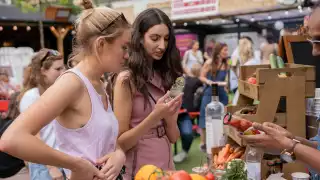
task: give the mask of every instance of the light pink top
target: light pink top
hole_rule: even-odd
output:
[[[112,110],[109,101],[108,104],[108,109],[106,112],[102,101],[102,97],[98,94],[89,80],[88,80],[78,69],[74,68],[65,72],[73,73],[81,79],[88,91],[91,102],[92,108],[91,116],[87,123],[84,127],[77,129],[69,129],[64,127],[57,122],[59,121],[55,121],[54,125],[55,127],[57,148],[61,151],[72,156],[80,157],[89,161],[94,164],[100,158],[109,153],[114,152],[116,146],[116,142],[118,134],[118,122]]]
[[[140,168],[144,165],[149,164],[155,165],[160,168],[164,170],[174,170],[174,165],[172,160],[171,145],[166,134],[163,120],[159,124],[152,129],[139,140],[135,147],[126,152],[126,173],[124,176],[124,180],[132,180],[132,179]],[[136,126],[140,123],[151,113],[154,108],[155,104],[150,95],[148,99],[151,105],[146,105],[146,110],[144,107],[145,103],[143,95],[138,92],[134,94],[132,111],[130,123],[130,129]],[[149,92],[156,101],[166,93],[163,87],[161,82],[161,78],[156,74],[153,79],[147,83],[147,87]]]

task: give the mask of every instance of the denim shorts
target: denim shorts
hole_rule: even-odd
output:
[[[44,165],[32,163],[28,163],[29,167],[30,180],[52,180],[52,177],[50,176],[48,168]],[[63,175],[65,180],[66,180],[66,177],[64,171],[61,169]]]

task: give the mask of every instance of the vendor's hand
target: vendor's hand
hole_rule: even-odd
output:
[[[126,159],[125,154],[122,150],[119,149],[107,155],[98,160],[97,163],[99,165],[103,165],[101,172],[105,174],[105,180],[115,180],[118,176],[124,164]]]
[[[275,129],[284,136],[290,139],[294,139],[294,135],[293,134],[282,127],[276,124],[268,122],[266,122],[261,125],[265,126]]]
[[[292,139],[287,137],[288,136],[291,134],[279,126],[272,123],[264,123],[263,125],[258,123],[253,123],[253,127],[258,130],[265,132],[265,134],[272,138],[273,139],[275,144],[279,144],[275,146],[280,150],[287,149],[291,149],[293,145],[293,141]],[[265,142],[267,141],[263,139],[260,139],[262,143]]]
[[[55,167],[50,167],[48,168],[49,172],[49,173],[52,178],[52,180],[64,180],[63,174],[62,173],[59,168]]]
[[[262,149],[266,152],[272,152],[272,154],[278,152],[280,153],[283,150],[280,144],[277,142],[270,136],[266,134],[259,134],[255,135],[239,135],[247,144],[253,147],[261,148]]]

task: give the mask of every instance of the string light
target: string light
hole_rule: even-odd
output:
[[[18,27],[17,26],[13,26],[13,30],[16,31],[18,30]]]
[[[0,31],[3,31],[3,27],[1,25],[0,27]]]
[[[185,26],[189,25],[185,22],[184,25]]]
[[[285,11],[285,15],[288,15],[289,13],[289,11]]]
[[[271,14],[270,16],[269,14],[268,19],[271,20],[272,18]]]
[[[240,22],[240,21],[237,17],[236,22]]]
[[[176,26],[176,23],[172,23],[173,26]]]
[[[298,9],[301,10],[302,8],[301,4],[300,6],[299,4]]]
[[[198,21],[196,21],[196,24],[200,24],[200,22]]]
[[[29,27],[28,25],[26,28],[27,31],[30,31],[31,29],[30,25]]]
[[[251,22],[254,22],[255,20],[255,18],[253,16],[251,19]]]
[[[224,19],[222,19],[222,23],[226,23],[226,20]]]

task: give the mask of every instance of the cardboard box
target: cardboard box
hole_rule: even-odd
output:
[[[285,72],[292,76],[304,76],[306,85],[305,86],[305,97],[314,97],[316,85],[315,84],[315,67],[313,66],[294,64],[285,64],[286,68],[276,69],[271,69],[269,65],[242,66],[240,70],[240,76],[238,88],[239,89],[239,93],[253,99],[260,100],[262,95],[264,84],[268,81],[276,81],[279,79],[278,74]],[[247,82],[247,79],[251,77],[254,73],[256,74],[257,84],[251,84]]]

